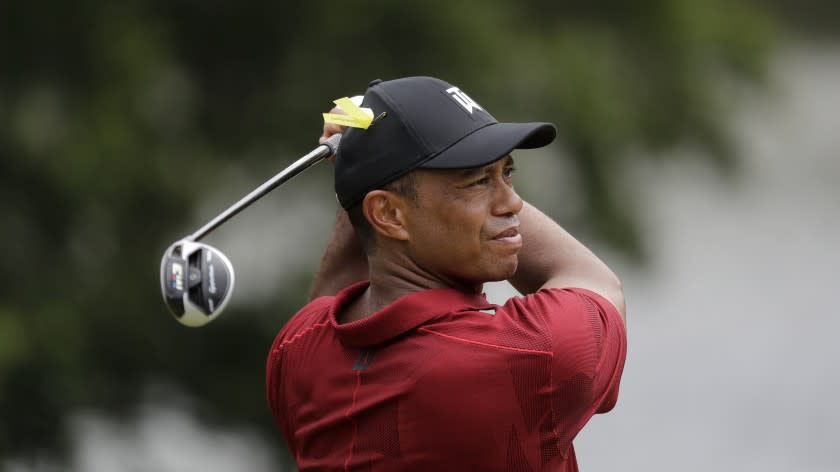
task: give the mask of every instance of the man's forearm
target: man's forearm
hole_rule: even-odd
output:
[[[617,277],[598,257],[550,218],[526,202],[519,214],[520,222],[520,229],[523,239],[523,247],[519,255],[519,265],[516,273],[509,281],[518,290],[523,293],[532,293],[542,288],[565,288],[574,287],[588,289],[600,294],[615,304],[620,313],[624,316],[624,300],[621,285]]]
[[[361,243],[352,226],[346,213],[343,209],[339,209],[333,233],[323,255],[311,289],[311,299],[327,295],[334,295],[343,288],[351,284],[368,278],[368,262]]]

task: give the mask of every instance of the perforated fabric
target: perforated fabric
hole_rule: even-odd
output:
[[[270,408],[302,470],[452,470],[577,471],[572,441],[593,414],[609,410],[615,404],[626,351],[626,334],[616,309],[599,295],[581,289],[545,290],[495,307],[481,297],[443,288],[409,295],[360,322],[337,324],[334,314],[366,288],[364,282],[309,304],[284,327],[273,344],[267,363],[267,394]]]

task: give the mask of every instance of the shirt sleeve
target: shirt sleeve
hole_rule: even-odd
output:
[[[284,366],[285,354],[284,350],[279,346],[282,341],[282,337],[278,335],[269,353],[266,365],[266,394],[268,406],[274,420],[278,427],[282,432],[292,455],[295,456],[295,450],[291,435],[292,431],[285,417],[282,405],[284,401],[284,392],[285,386],[283,380],[285,372]]]
[[[594,310],[592,317],[596,317],[596,331],[600,331],[600,362],[597,368],[597,377],[604,393],[595,413],[606,413],[613,409],[617,402],[620,381],[626,359],[627,349],[627,340],[626,329],[623,319],[615,306],[599,294],[583,289],[573,289],[584,299],[586,304],[590,304]]]
[[[285,347],[285,343],[312,323],[314,317],[319,313],[324,312],[332,301],[333,297],[321,297],[312,301],[289,320],[276,336],[267,356],[266,367],[266,396],[269,409],[277,425],[283,433],[292,455],[296,456],[296,450],[293,438],[293,430],[290,424],[286,408],[286,374],[285,363],[287,353]]]
[[[548,438],[561,456],[573,453],[572,444],[574,439],[594,414],[608,412],[615,406],[626,354],[627,342],[623,322],[616,308],[609,301],[589,290],[574,288],[556,289],[552,288],[509,300],[502,309],[530,340],[539,340],[540,350],[551,352],[551,360],[548,366],[548,386],[552,429]]]
[[[540,323],[549,336],[553,357],[551,377],[556,399],[555,413],[564,418],[577,417],[588,419],[592,414],[608,412],[615,406],[627,351],[627,339],[623,321],[615,306],[603,297],[589,290],[578,288],[544,289],[532,294],[511,300],[507,304],[522,316]]]

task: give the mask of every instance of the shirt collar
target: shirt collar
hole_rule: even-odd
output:
[[[465,293],[451,288],[430,289],[405,295],[373,314],[361,320],[341,324],[337,322],[336,314],[344,307],[361,295],[369,287],[369,280],[348,286],[337,294],[329,311],[329,321],[343,344],[353,347],[367,347],[377,345],[413,329],[438,316],[459,311],[491,309],[496,306],[487,301],[484,294]]]

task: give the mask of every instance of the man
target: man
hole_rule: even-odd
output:
[[[270,407],[300,470],[390,470],[575,471],[577,466],[572,440],[593,414],[609,411],[615,404],[626,352],[623,293],[617,277],[592,253],[544,214],[522,200],[512,188],[513,149],[542,147],[554,140],[556,129],[549,123],[500,123],[462,91],[448,83],[424,76],[370,83],[362,103],[377,117],[368,129],[346,128],[335,163],[335,187],[342,209],[313,285],[312,300],[283,327],[270,350],[267,365],[267,394]],[[507,280],[524,295],[499,306],[487,302],[482,293],[483,282]],[[326,124],[323,139],[343,128]]]

